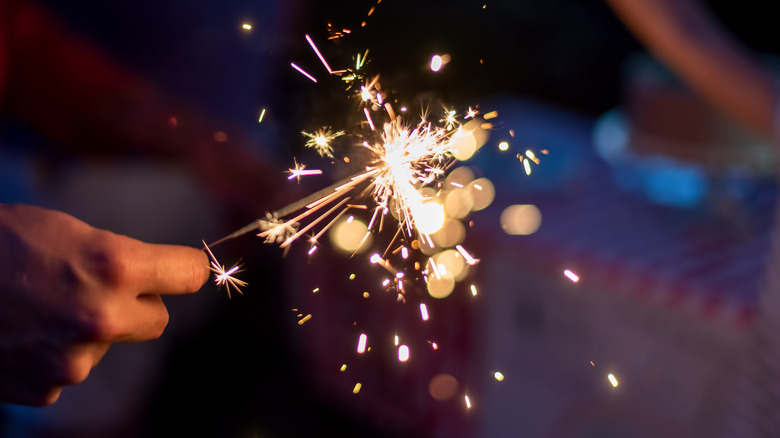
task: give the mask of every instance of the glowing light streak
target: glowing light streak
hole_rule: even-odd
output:
[[[473,297],[477,295],[477,290],[476,286],[472,284],[470,287]]]
[[[363,109],[366,117],[366,119],[368,122],[371,130],[374,131],[376,130],[372,119],[369,113],[368,108],[364,107]]]
[[[318,248],[316,245],[310,248],[308,252],[308,255],[312,255]]]
[[[472,406],[470,398],[468,395],[465,395],[464,398],[465,404],[467,409],[470,409]]]
[[[480,261],[478,259],[474,259],[466,250],[462,245],[456,245],[456,248],[459,253],[463,256],[465,260],[468,265],[474,265]]]
[[[501,372],[497,371],[494,374],[494,378],[498,381],[502,381],[504,380],[504,376]]]
[[[299,72],[311,80],[312,82],[317,83],[317,79],[313,76],[304,70],[296,64],[293,62],[291,62],[290,65]]]
[[[261,112],[258,119],[258,123],[262,123],[263,120],[266,113],[266,109],[264,107],[261,111]]]
[[[398,349],[398,360],[401,362],[406,362],[409,360],[410,356],[410,352],[409,347],[405,345],[401,345]]]
[[[421,303],[419,307],[420,308],[421,318],[423,321],[427,321],[429,318],[429,316],[427,307],[425,303]]]
[[[347,364],[342,364],[340,368],[340,371],[343,372],[347,369]]]
[[[401,252],[401,256],[403,259],[407,259],[409,255],[408,250],[406,247],[402,247]]]
[[[357,347],[357,353],[361,354],[365,353],[367,345],[367,335],[365,334],[360,334]]]
[[[300,182],[300,177],[304,176],[315,175],[323,174],[322,170],[316,169],[312,169],[306,170],[305,165],[295,162],[294,168],[287,169],[289,174],[288,180],[296,179]]]
[[[572,271],[568,269],[567,268],[564,272],[564,275],[572,281],[572,282],[577,283],[580,279],[578,275]]]
[[[492,111],[483,115],[483,119],[488,120],[495,118],[498,116],[498,112],[496,111]]]
[[[305,316],[300,320],[298,322],[299,325],[303,325],[306,322],[312,318],[312,315],[310,314],[308,314]]]
[[[358,384],[357,382],[353,388],[353,394],[358,394],[360,391],[362,387],[362,384],[358,382]]]
[[[528,160],[522,160],[525,172],[528,175],[532,174],[531,173],[530,161]]]
[[[617,387],[618,385],[618,381],[616,377],[611,373],[606,376],[613,387]]]
[[[242,26],[243,29],[248,31],[252,29],[252,25],[248,23],[244,23]]]
[[[329,74],[333,74],[333,71],[327,62],[324,57],[316,46],[311,37],[307,34],[305,38],[311,46],[314,51],[321,61],[326,68]]]

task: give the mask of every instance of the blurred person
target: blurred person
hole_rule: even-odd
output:
[[[725,30],[705,7],[696,0],[606,0],[626,25],[653,53],[706,101],[757,134],[780,142],[780,94],[775,76]],[[767,275],[757,303],[746,352],[730,408],[725,417],[724,434],[730,437],[780,437],[780,326],[777,322],[780,311],[780,276],[774,264],[780,259],[780,228],[775,227]]]
[[[82,382],[113,343],[147,341],[161,336],[169,317],[160,295],[192,293],[198,290],[208,278],[208,259],[202,251],[184,246],[151,244],[93,227],[65,213],[33,206],[0,204],[0,401],[35,406],[50,405],[57,400],[64,386]],[[66,32],[62,25],[39,5],[23,0],[1,0],[0,5],[0,100],[3,118],[12,115],[51,143],[60,146],[68,155],[88,157],[125,157],[146,156],[186,162],[223,201],[252,208],[248,203],[264,192],[278,195],[262,163],[223,130],[217,130],[200,113],[171,106],[151,85],[108,58],[87,42]]]

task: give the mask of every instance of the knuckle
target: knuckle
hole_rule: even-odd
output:
[[[88,354],[83,353],[78,355],[70,357],[65,357],[63,362],[61,378],[60,380],[63,385],[74,385],[83,382],[88,376],[93,366],[91,358]]]
[[[169,320],[169,315],[166,309],[164,307],[152,323],[152,325],[150,328],[150,339],[158,339],[163,333],[168,324]]]
[[[88,271],[95,275],[100,282],[109,286],[118,286],[127,283],[130,272],[129,271],[128,258],[121,254],[121,247],[112,239],[107,237],[103,237],[92,247],[87,256]]]
[[[116,319],[109,314],[105,309],[89,312],[81,322],[82,334],[83,340],[90,342],[101,342],[110,341],[122,335],[119,325]]]

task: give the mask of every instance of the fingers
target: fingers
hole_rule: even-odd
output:
[[[135,270],[139,284],[139,289],[142,293],[159,295],[192,293],[198,291],[208,278],[209,274],[207,255],[202,251],[190,247],[140,243],[140,257],[136,259]]]
[[[132,291],[136,296],[147,294],[163,295],[192,293],[200,289],[209,276],[208,261],[206,254],[197,249],[184,246],[147,243],[124,236],[106,232],[101,232],[97,243],[87,256],[87,270],[96,274],[99,279],[110,286]]]
[[[127,329],[120,335],[113,338],[114,341],[127,342],[139,342],[156,339],[161,336],[169,321],[169,314],[159,295],[141,295],[135,299],[132,305],[128,308],[123,310],[124,314],[123,319],[128,325]]]

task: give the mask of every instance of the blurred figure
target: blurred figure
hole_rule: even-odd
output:
[[[159,338],[169,319],[160,295],[196,292],[209,276],[206,254],[193,248],[169,245],[155,245],[95,228],[67,214],[38,207],[0,204],[0,401],[38,406],[54,403],[64,386],[82,382],[114,342],[135,342]],[[199,113],[171,106],[152,86],[105,57],[89,44],[67,33],[52,16],[35,4],[22,0],[0,0],[0,98],[4,116],[15,117],[50,142],[76,156],[119,157],[150,155],[159,159],[185,161],[221,200],[253,209],[262,191],[278,195],[262,162],[249,153],[230,130],[218,130]]]
[[[780,141],[780,105],[777,82],[774,76],[724,30],[704,7],[695,0],[607,0],[621,19],[655,55],[712,105],[758,134]],[[747,350],[731,409],[727,414],[725,436],[743,438],[780,436],[780,370],[780,327],[776,322],[780,313],[780,276],[774,266],[780,258],[780,228],[776,227],[769,263],[769,272],[757,304]]]

